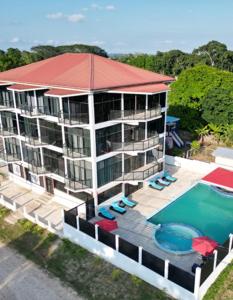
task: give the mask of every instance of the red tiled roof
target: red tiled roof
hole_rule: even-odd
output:
[[[169,89],[169,88],[166,84],[160,83],[162,84],[154,84],[142,85],[127,87],[118,88],[113,90],[113,91],[127,93],[131,93],[135,94],[139,93],[146,94],[152,94],[157,92],[168,91]]]
[[[12,85],[8,87],[8,89],[18,91],[28,91],[42,89],[46,89],[44,86],[44,88],[39,86],[35,86],[22,84],[14,84],[16,85]]]
[[[55,87],[61,87],[78,89],[93,90],[110,89],[125,86],[129,86],[141,84],[148,84],[165,82],[169,82],[175,80],[171,77],[162,75],[131,66],[106,58],[92,54],[71,54],[67,53],[41,61],[0,73],[0,80],[4,80],[19,83]]]
[[[207,175],[203,178],[201,179],[203,180],[216,185],[233,189],[233,171],[227,170],[219,167]]]
[[[82,91],[76,90],[71,90],[63,89],[59,89],[53,88],[55,89],[51,89],[47,91],[44,95],[49,96],[64,96],[81,95],[87,93]]]

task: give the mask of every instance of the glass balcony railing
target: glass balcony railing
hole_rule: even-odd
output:
[[[0,111],[3,110],[14,110],[14,105],[13,100],[1,100],[0,103]]]
[[[77,125],[88,124],[89,122],[89,117],[88,113],[77,113],[79,112],[73,113],[67,113],[60,111],[58,115],[59,121],[60,124],[69,125]]]
[[[0,136],[5,137],[9,137],[16,136],[17,134],[17,128],[13,127],[6,127],[8,128],[0,126]]]
[[[114,180],[117,181],[142,181],[148,178],[153,175],[162,170],[162,166],[156,162],[153,162],[146,165],[132,171],[128,172],[123,172]]]
[[[156,106],[158,107],[146,110],[114,110],[110,111],[110,120],[144,120],[151,119],[157,117],[161,115],[161,106]]]
[[[79,180],[67,178],[65,180],[65,188],[69,190],[76,191],[78,191],[91,188],[92,184],[92,181],[90,180]]]
[[[20,152],[16,152],[12,151],[9,153],[5,152],[3,148],[1,151],[0,149],[0,159],[6,162],[10,163],[17,162],[21,161],[21,156]]]
[[[25,143],[30,146],[36,147],[40,147],[49,144],[45,142],[38,138],[40,137],[37,136],[25,136]],[[43,140],[47,140],[49,138],[44,136],[43,135]]]
[[[43,106],[37,106],[27,105],[23,105],[19,108],[21,109],[21,114],[29,117],[33,117],[44,116],[49,115],[47,107]]]
[[[112,142],[112,151],[120,152],[131,151],[143,151],[156,146],[159,144],[159,136],[157,135],[158,136],[151,137],[145,140],[134,142],[136,141],[128,142]]]
[[[39,165],[34,161],[32,161],[28,163],[28,168],[31,173],[38,175],[42,175],[52,173],[50,172],[44,167],[39,164]]]
[[[72,159],[78,159],[88,157],[90,157],[91,153],[91,152],[89,147],[83,148],[75,148],[64,145],[63,148],[64,156],[65,156]]]

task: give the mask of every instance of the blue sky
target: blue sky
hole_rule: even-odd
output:
[[[82,0],[1,0],[0,37],[0,49],[6,49],[10,47],[17,47],[21,49],[26,49],[39,44],[49,44],[54,45],[61,44],[82,43],[98,45],[111,53],[132,52],[143,52],[154,53],[159,50],[164,51],[171,49],[179,49],[188,51],[213,39],[226,43],[229,48],[233,50],[233,0],[146,0],[142,1],[136,0],[98,0],[94,1]]]

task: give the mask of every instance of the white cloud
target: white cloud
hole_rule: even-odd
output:
[[[93,3],[92,5],[91,3],[91,8],[97,10],[99,10],[103,8],[99,5],[95,3]]]
[[[100,40],[95,40],[97,41],[93,41],[91,44],[99,46],[101,46],[105,44],[105,42]]]
[[[18,37],[13,37],[10,41],[10,43],[19,43],[20,42],[20,38]]]
[[[55,20],[64,18],[64,14],[60,12],[56,12],[58,13],[52,13],[47,15],[47,18],[50,19]]]
[[[52,13],[47,15],[46,17],[51,20],[57,20],[64,19],[70,22],[76,23],[84,20],[85,18],[86,17],[82,14],[78,14],[78,13],[76,14],[66,15],[60,12],[56,12],[58,13]]]
[[[116,8],[114,5],[108,5],[104,8],[109,11],[113,11],[117,9]]]
[[[82,14],[71,14],[73,15],[68,15],[67,18],[68,21],[71,22],[75,23],[83,21],[85,18],[86,17]]]
[[[85,7],[80,10],[84,11],[88,11],[89,10],[88,7]]]

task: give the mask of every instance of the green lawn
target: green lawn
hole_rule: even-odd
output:
[[[233,263],[231,263],[220,275],[217,280],[210,288],[204,298],[204,300],[232,300],[233,298]]]
[[[63,240],[26,220],[22,220],[14,225],[8,223],[3,219],[10,213],[7,209],[0,207],[0,241],[4,242],[6,245],[15,249],[26,257],[50,272],[52,274],[56,276],[69,285],[85,298],[102,300],[103,299],[138,299],[147,300],[172,299],[162,291],[155,288],[136,277],[128,274],[89,252],[83,248],[76,245],[67,240]]]

